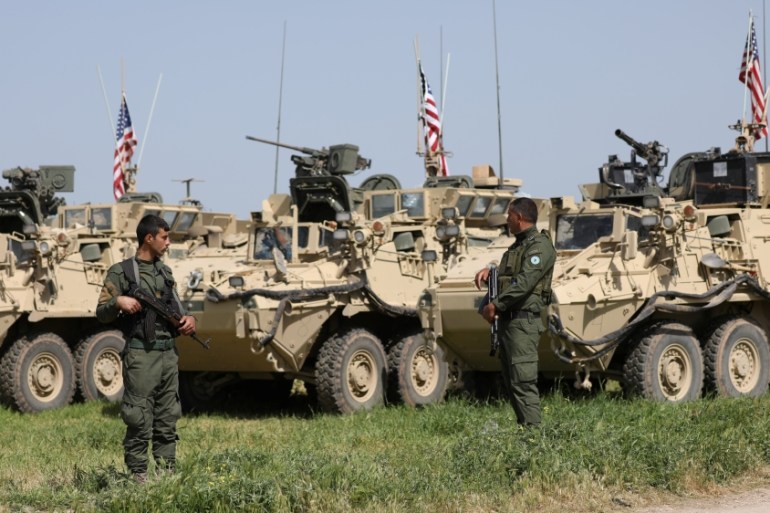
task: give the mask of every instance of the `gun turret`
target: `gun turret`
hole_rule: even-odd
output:
[[[648,173],[652,178],[656,178],[667,164],[668,149],[656,141],[653,141],[646,144],[641,144],[620,129],[616,129],[615,135],[632,147],[636,155],[647,161],[647,169]]]
[[[39,170],[21,167],[4,170],[1,176],[10,182],[10,187],[0,188],[0,219],[4,230],[17,231],[21,233],[28,233],[35,230],[34,226],[42,224],[47,217],[55,215],[59,206],[65,204],[65,200],[55,195],[60,192],[74,192],[74,166],[40,166]]]
[[[310,176],[339,175],[351,174],[356,171],[370,168],[372,160],[361,157],[358,152],[360,147],[352,144],[333,145],[328,148],[316,149],[291,145],[247,135],[246,139],[293,150],[308,156],[294,155],[290,158],[296,166],[296,177]]]
[[[609,194],[602,198],[605,201],[623,201],[628,203],[641,202],[644,196],[651,195],[661,196],[665,193],[658,183],[664,167],[667,165],[668,149],[656,141],[643,144],[635,140],[620,129],[616,129],[615,135],[633,148],[630,160],[626,162],[622,161],[617,155],[610,155],[607,161],[599,169],[601,183],[609,187]],[[643,164],[637,161],[637,157],[644,159],[647,163]]]

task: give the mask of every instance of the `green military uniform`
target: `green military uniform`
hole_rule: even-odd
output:
[[[537,387],[538,359],[538,344],[540,336],[544,329],[544,313],[550,298],[550,286],[555,258],[555,250],[547,234],[539,232],[534,226],[516,235],[516,240],[508,249],[501,260],[498,277],[498,297],[493,302],[497,310],[502,342],[500,353],[504,381],[519,423],[525,425],[539,425],[541,420],[539,395]]]
[[[104,323],[118,322],[126,335],[126,347],[122,355],[123,365],[124,392],[121,407],[121,416],[127,427],[124,443],[125,463],[132,473],[138,474],[147,472],[149,442],[152,438],[152,454],[159,467],[174,470],[177,434],[175,425],[182,414],[178,391],[178,356],[175,348],[173,330],[158,316],[154,324],[154,334],[145,332],[149,329],[141,320],[122,314],[116,304],[118,296],[128,294],[130,283],[120,262],[109,269],[100,295],[96,313],[98,319]],[[182,306],[178,299],[170,269],[158,260],[147,262],[134,258],[132,263],[134,272],[138,271],[137,281],[140,287],[160,298],[169,292],[181,313]],[[140,316],[146,315],[147,308],[143,306]]]

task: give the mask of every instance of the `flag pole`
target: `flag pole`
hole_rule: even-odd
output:
[[[443,140],[444,127],[446,115],[445,112],[445,104],[446,92],[448,89],[448,74],[450,63],[451,58],[451,54],[447,54],[447,62],[445,72],[445,78],[443,82],[445,88],[442,94],[442,99],[440,115],[441,117],[441,134]]]
[[[493,0],[493,33],[494,37],[495,59],[496,83],[497,107],[498,140],[499,150],[499,183],[498,188],[502,188],[504,174],[503,173],[503,159],[502,142],[501,119],[500,96],[500,85],[499,76],[498,55],[497,34],[496,25],[496,1]]]
[[[162,79],[162,73],[161,73],[158,80],[149,115],[147,124],[145,130],[144,141],[141,148],[138,160],[136,165],[137,169],[142,166],[141,165],[144,149],[146,147],[149,136],[149,132],[152,119]]]
[[[745,126],[747,95],[749,84],[749,66],[752,56],[752,51],[750,47],[751,37],[751,33],[753,22],[752,14],[750,9],[749,14],[749,27],[747,33],[746,43],[744,51],[746,56],[744,64],[744,93],[741,120],[741,125]],[[743,126],[741,131],[743,133]]]
[[[420,72],[419,42],[418,38],[416,36],[413,44],[415,52],[415,56],[417,67],[417,104],[418,108],[417,139],[417,155],[423,155],[422,144],[420,133],[422,123],[424,123],[424,109],[421,79]]]
[[[765,87],[765,91],[767,91],[767,34],[765,22],[765,0],[762,0],[762,72],[764,76],[762,79],[762,83]],[[762,116],[762,117],[767,125],[767,92],[765,92],[765,111]],[[765,137],[765,151],[770,151],[769,141],[770,137]]]
[[[281,126],[282,104],[283,81],[284,73],[286,34],[287,22],[284,20],[283,31],[283,38],[281,60],[281,68],[279,84],[279,91],[278,114],[276,131],[277,133],[275,142],[280,143],[280,130]],[[280,147],[276,144],[274,179],[274,187],[273,194],[277,193],[278,170],[279,164],[279,155]]]

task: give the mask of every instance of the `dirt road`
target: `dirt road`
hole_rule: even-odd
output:
[[[733,494],[722,495],[718,497],[699,499],[678,499],[656,506],[637,508],[615,509],[617,513],[623,511],[627,513],[766,513],[770,512],[770,484],[763,487]]]

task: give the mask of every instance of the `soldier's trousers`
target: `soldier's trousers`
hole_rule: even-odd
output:
[[[127,348],[123,356],[123,376],[125,388],[121,406],[121,416],[127,427],[124,442],[124,452],[125,462],[129,470],[134,473],[146,472],[148,463],[148,447],[151,439],[153,456],[159,467],[174,470],[176,459],[176,424],[181,415],[181,405],[179,400],[178,357],[175,348],[163,351]]]
[[[503,378],[510,402],[516,414],[518,423],[527,426],[535,426],[540,424],[541,420],[540,400],[537,385],[538,363],[538,346],[540,335],[544,329],[540,315],[531,314],[527,317],[501,321],[500,326],[501,340],[500,355]]]

